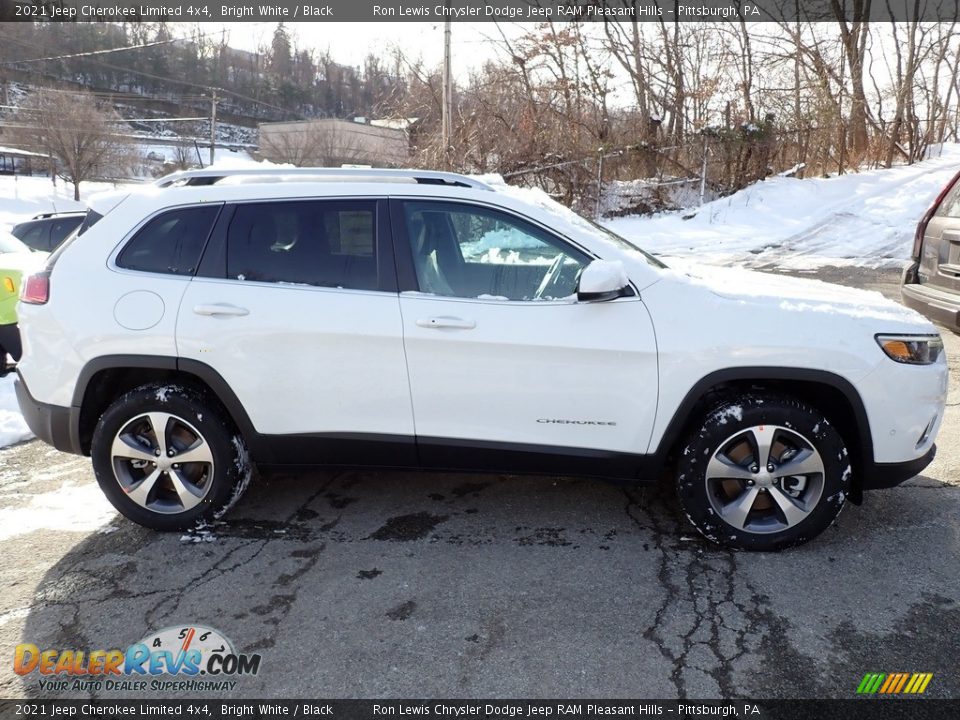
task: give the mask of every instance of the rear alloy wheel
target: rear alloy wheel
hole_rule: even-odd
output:
[[[133,521],[150,528],[162,530],[179,530],[221,517],[237,500],[249,484],[252,469],[243,441],[226,420],[217,406],[195,390],[186,387],[150,385],[131,391],[114,402],[105,412],[94,433],[91,452],[96,476],[101,488],[116,509]]]
[[[731,547],[759,550],[776,550],[801,543],[819,534],[837,518],[849,489],[851,470],[843,439],[822,414],[795,399],[771,395],[751,395],[735,400],[726,400],[707,414],[701,427],[691,435],[681,457],[677,477],[679,498],[691,522],[709,540]]]

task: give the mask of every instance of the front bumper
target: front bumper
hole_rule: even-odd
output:
[[[901,286],[901,299],[904,305],[919,312],[933,321],[943,325],[956,332],[960,333],[960,294],[950,292],[930,285],[916,283],[915,265],[905,269]]]
[[[15,392],[20,409],[26,423],[32,432],[40,439],[61,451],[79,455],[83,454],[79,438],[79,408],[50,405],[39,402],[32,397],[22,377],[18,377],[14,382]]]
[[[874,463],[871,468],[864,473],[862,484],[862,490],[868,490],[881,489],[894,487],[919,474],[932,462],[936,454],[936,446],[935,444],[920,458],[904,462],[894,463]]]

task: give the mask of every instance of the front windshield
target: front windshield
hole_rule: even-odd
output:
[[[662,269],[666,268],[667,265],[652,255],[633,243],[603,226],[587,218],[581,218],[590,226],[590,230],[597,231],[603,235],[607,240],[611,241],[621,249],[628,251],[634,251],[640,253],[650,265]]]
[[[30,248],[19,240],[14,236],[8,233],[0,232],[0,253],[27,253],[31,252]]]

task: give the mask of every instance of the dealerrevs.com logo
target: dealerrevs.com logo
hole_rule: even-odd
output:
[[[40,649],[36,644],[24,643],[17,645],[14,655],[14,672],[22,676],[38,675],[38,689],[45,692],[106,690],[111,691],[232,691],[238,683],[233,677],[257,674],[260,668],[261,655],[237,653],[231,641],[218,631],[203,625],[169,627],[149,635],[125,649],[98,650],[80,649]]]

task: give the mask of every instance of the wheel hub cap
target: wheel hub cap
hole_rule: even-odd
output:
[[[819,502],[824,486],[824,466],[821,456],[812,443],[795,430],[780,426],[763,425],[746,428],[727,438],[712,454],[705,473],[706,489],[712,509],[724,522],[741,531],[765,534],[783,531],[796,525],[806,519]]]
[[[145,509],[162,514],[174,514],[188,511],[203,502],[212,484],[214,465],[212,452],[206,440],[197,428],[181,417],[165,412],[148,412],[132,419],[122,427],[115,437],[111,449],[111,458],[115,479],[130,499]]]

